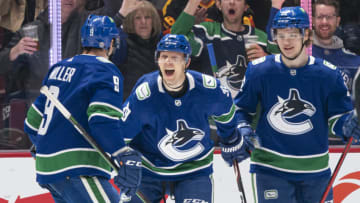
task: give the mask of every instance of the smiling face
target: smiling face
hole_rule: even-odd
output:
[[[178,87],[182,85],[185,79],[185,70],[189,63],[189,61],[186,65],[186,60],[183,53],[178,52],[166,51],[161,51],[159,55],[158,62],[162,76],[165,86],[169,91],[172,88]]]
[[[340,17],[336,16],[336,12],[335,7],[322,4],[318,4],[317,6],[316,4],[316,10],[315,17],[313,17],[313,22],[315,33],[318,38],[323,40],[330,39],[334,34],[336,30],[337,26],[339,26],[340,21]]]
[[[276,40],[277,43],[283,55],[290,58],[297,56],[301,50],[304,42],[304,39],[298,28],[286,28],[282,29],[277,29],[275,36]],[[308,36],[304,37],[307,38]]]
[[[217,0],[216,4],[217,6],[221,11],[223,15],[224,20],[224,24],[227,25],[242,24],[242,18],[243,14],[247,8],[246,1],[247,0]]]

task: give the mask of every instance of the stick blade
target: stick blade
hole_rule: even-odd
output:
[[[352,94],[354,105],[356,116],[360,115],[360,69],[359,69],[356,74],[353,80]],[[360,118],[359,121],[360,123]]]

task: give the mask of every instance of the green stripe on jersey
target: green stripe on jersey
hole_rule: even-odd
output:
[[[193,172],[207,167],[211,165],[213,161],[213,151],[215,150],[211,150],[203,159],[195,160],[190,162],[182,163],[175,167],[170,169],[168,168],[164,168],[156,167],[150,162],[144,159],[142,161],[143,166],[148,169],[154,173],[161,175],[165,175],[169,176],[174,175],[181,175]]]
[[[49,155],[37,154],[36,159],[36,169],[38,173],[45,175],[50,175],[62,172],[71,169],[85,167],[96,168],[105,172],[110,172],[111,168],[105,160],[99,153],[94,150],[90,149],[77,149],[71,151],[67,150],[52,154]]]
[[[106,202],[100,191],[93,178],[94,177],[85,177],[85,178],[91,189],[91,190],[93,193],[95,197],[98,202],[99,203],[106,203]]]
[[[213,118],[215,121],[216,122],[222,123],[226,123],[230,122],[233,118],[235,113],[235,109],[236,109],[235,105],[233,104],[231,107],[230,111],[227,113],[223,114],[219,116],[213,116]]]
[[[91,103],[87,110],[87,114],[89,118],[93,115],[96,114],[103,114],[111,117],[115,117],[121,119],[123,115],[123,114],[120,109],[118,109],[115,107],[106,103],[103,103],[97,102],[95,103]]]
[[[320,155],[304,156],[298,156],[300,157],[293,156],[291,157],[277,153],[277,154],[267,150],[256,148],[251,154],[251,160],[254,164],[263,165],[263,166],[279,170],[286,172],[297,173],[307,173],[318,172],[324,170],[328,168],[329,154],[325,153]]]
[[[35,109],[32,105],[27,112],[27,117],[26,119],[28,124],[32,126],[33,128],[38,129],[41,123],[42,119],[42,115],[37,111]]]

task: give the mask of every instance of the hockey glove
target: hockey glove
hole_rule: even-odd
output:
[[[140,153],[130,148],[127,148],[126,150],[115,157],[116,161],[119,163],[120,167],[118,174],[114,179],[114,183],[120,188],[121,192],[131,197],[131,196],[135,195],[136,191],[140,184],[142,175],[141,173],[142,167],[141,161],[141,157]]]
[[[248,123],[244,122],[238,125],[238,127],[235,132],[231,137],[226,139],[222,139],[220,142],[221,152],[223,159],[227,162],[229,166],[232,166],[233,162],[233,160],[238,160],[236,161],[240,162],[250,157],[250,150],[251,152],[254,148],[254,144],[250,141],[256,136],[255,134]]]
[[[352,135],[353,139],[353,143],[358,143],[360,138],[360,128],[358,119],[354,112],[354,111],[350,113],[350,114],[346,119],[343,126],[343,133],[345,140],[351,137]]]

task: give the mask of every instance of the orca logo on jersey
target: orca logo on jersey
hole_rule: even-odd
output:
[[[178,119],[177,122],[177,128],[174,132],[166,128],[167,134],[158,142],[158,147],[162,154],[173,161],[182,161],[190,159],[202,153],[205,147],[198,141],[201,141],[205,135],[205,134],[202,130],[188,127],[188,125],[184,119]]]
[[[305,100],[301,99],[300,95],[297,89],[291,88],[289,91],[289,97],[285,100],[278,96],[278,101],[270,110],[267,115],[267,119],[272,128],[281,133],[292,135],[299,135],[308,132],[314,128],[309,118],[303,121],[291,122],[289,120],[303,114],[310,117],[316,112],[316,108],[309,102]]]
[[[240,90],[246,70],[247,64],[246,66],[246,61],[245,57],[241,55],[237,55],[236,63],[232,64],[228,61],[226,61],[226,65],[222,66],[219,70],[218,74],[217,75],[222,85],[226,86],[231,92],[233,98],[235,97]]]

